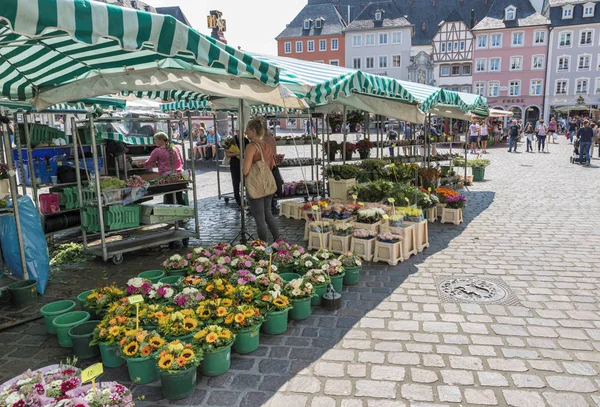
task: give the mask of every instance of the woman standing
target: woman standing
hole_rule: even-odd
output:
[[[554,117],[552,117],[550,122],[548,126],[548,133],[551,138],[552,136],[552,142],[554,145],[557,141],[558,135],[556,134],[557,130],[557,123]],[[550,141],[549,139],[548,142]]]
[[[232,181],[234,197],[237,204],[241,207],[240,181],[241,177],[241,169],[240,154],[239,152],[233,153],[229,151],[224,152],[230,159],[230,170]],[[247,139],[244,139],[244,147],[242,147],[239,140],[239,136],[236,132],[233,137],[235,142],[239,149],[244,148],[247,144]]]
[[[525,131],[526,137],[527,148],[526,152],[530,152],[533,153],[533,127],[531,123],[528,123],[527,127]]]
[[[145,169],[150,170],[156,165],[160,176],[166,176],[172,174],[181,174],[183,170],[183,159],[179,148],[174,145],[169,143],[168,137],[164,132],[159,132],[154,135],[155,142],[157,147],[152,152],[149,158],[145,161],[144,166]],[[169,194],[165,195],[165,203],[170,204],[174,203],[173,195],[175,195],[176,202],[180,205],[185,205],[185,201],[181,190],[175,194]]]
[[[488,132],[488,125],[486,121],[482,119],[480,129],[480,137],[482,152],[483,154],[487,154],[487,150]]]
[[[540,122],[539,126],[535,129],[537,134],[538,142],[538,153],[540,152],[544,152],[545,148],[546,140],[546,136],[548,131],[548,127],[544,124],[544,120],[540,120]]]
[[[242,173],[247,178],[248,202],[252,215],[254,216],[257,227],[258,238],[263,241],[267,241],[269,229],[275,241],[279,239],[279,232],[277,223],[271,212],[271,206],[273,195],[276,190],[275,180],[271,171],[275,167],[274,153],[269,145],[263,139],[265,132],[265,128],[261,119],[253,119],[248,124],[246,128],[246,134],[251,143],[246,147]],[[264,186],[262,183],[268,184],[273,186],[273,191],[269,194],[265,196],[259,196],[253,197],[251,191],[255,185],[250,185],[251,182],[261,183],[260,187]],[[261,178],[255,177],[248,177],[251,171],[261,172]],[[265,164],[269,171],[260,171]]]
[[[471,147],[471,153],[474,154],[476,153],[477,145],[480,132],[480,127],[477,122],[476,120],[473,120],[469,128],[469,140]]]

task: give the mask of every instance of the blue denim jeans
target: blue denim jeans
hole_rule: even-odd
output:
[[[589,153],[591,145],[591,142],[580,142],[579,151],[579,163],[582,164],[584,153],[586,158],[586,161],[589,165],[590,161],[590,155]]]
[[[513,144],[514,146],[514,150],[516,153],[517,149],[517,137],[515,137],[511,136],[509,139],[509,150],[507,151],[511,152],[512,150]]]

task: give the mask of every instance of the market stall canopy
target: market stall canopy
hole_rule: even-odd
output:
[[[489,116],[489,110],[486,98],[481,95],[443,90],[443,93],[440,98],[431,108],[430,113],[444,117],[462,120],[470,120],[472,116],[485,117]]]
[[[90,98],[81,100],[76,102],[64,103],[53,105],[39,112],[30,103],[21,101],[16,101],[4,98],[0,98],[0,106],[8,109],[12,111],[15,111],[20,109],[26,112],[35,113],[85,113],[90,111],[94,111],[98,109],[104,109],[111,110],[124,109],[126,105],[124,100],[113,98]]]
[[[191,91],[203,94],[244,99],[284,107],[302,108],[306,105],[286,88],[280,85],[278,68],[200,33],[171,17],[87,0],[1,0],[0,6],[0,92],[2,96],[18,100],[31,100],[39,110],[58,103],[125,91],[169,91],[174,90]]]
[[[514,112],[502,110],[500,109],[489,109],[489,117],[512,117],[514,114]]]

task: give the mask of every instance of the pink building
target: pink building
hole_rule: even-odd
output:
[[[525,121],[535,123],[541,116],[543,109],[548,43],[548,19],[537,12],[528,0],[496,0],[485,17],[472,30],[475,38],[473,60],[473,92],[486,96],[490,107],[513,111],[516,117],[521,118]]]

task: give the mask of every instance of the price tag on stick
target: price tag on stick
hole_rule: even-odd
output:
[[[81,379],[82,383],[87,383],[85,382],[91,381],[93,390],[96,391],[95,379],[103,373],[103,367],[102,363],[97,363],[93,365],[82,371],[81,375]]]
[[[142,295],[136,295],[128,297],[128,302],[131,304],[136,306],[136,330],[139,330],[139,304],[144,302]]]

